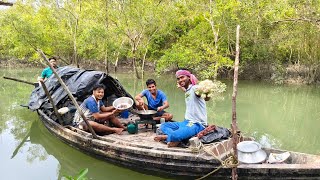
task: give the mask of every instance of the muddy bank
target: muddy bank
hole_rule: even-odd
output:
[[[110,73],[114,73],[115,71],[120,72],[124,72],[133,73],[133,69],[132,65],[133,64],[126,61],[119,61],[117,68],[113,63],[108,63],[107,67],[103,62],[93,61],[82,61],[79,66],[81,68],[88,69],[97,70]],[[42,63],[34,61],[33,62],[24,60],[0,60],[0,68],[43,68],[47,67],[42,64]],[[155,70],[153,64],[154,63],[146,63],[145,70],[143,71],[148,72],[154,72]],[[58,61],[58,65],[61,66],[71,65],[67,64],[62,61]],[[71,66],[75,66],[77,65],[73,65]]]
[[[258,64],[248,64],[241,66],[240,77],[241,79],[254,80],[260,80],[273,82],[277,84],[320,84],[320,68],[313,66],[308,66],[296,64],[281,64],[283,65],[276,64],[260,63]]]
[[[33,62],[29,61],[16,59],[12,60],[0,59],[0,68],[22,68],[26,67],[35,68],[40,68],[44,67],[41,63],[37,62]]]
[[[320,68],[316,67],[309,67],[304,65],[290,64],[285,64],[281,65],[277,64],[261,63],[248,63],[240,65],[240,69],[239,79],[248,80],[258,80],[272,82],[278,84],[320,84]],[[109,63],[107,67],[103,62],[93,61],[82,61],[79,68],[98,70],[110,73],[115,73],[115,71],[119,72],[134,73],[132,63],[127,61],[119,61],[117,68],[113,63]],[[38,62],[31,62],[23,60],[0,60],[0,68],[22,68],[26,67],[35,68],[44,68],[45,66]],[[222,69],[218,71],[218,79],[233,79],[233,71],[230,67],[229,69]],[[155,72],[155,68],[153,63],[146,63],[144,71],[150,73]],[[173,73],[176,69],[175,67],[171,67],[164,73]],[[57,63],[61,66],[68,65],[63,62]],[[141,68],[138,66],[139,72],[141,72]]]

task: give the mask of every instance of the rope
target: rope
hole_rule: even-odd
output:
[[[209,176],[217,171],[223,167],[223,165],[221,165],[216,169],[201,177],[196,179],[197,180],[201,180]]]
[[[187,148],[189,149],[193,152],[198,152],[198,153],[202,150],[211,155],[217,160],[221,163],[221,165],[215,169],[205,175],[201,177],[196,179],[197,180],[201,180],[211,175],[216,172],[223,167],[228,168],[234,168],[238,166],[239,165],[239,161],[235,158],[234,154],[230,154],[225,160],[222,160],[217,156],[213,153],[211,147],[210,149],[206,148],[201,142],[195,147],[191,147]],[[224,143],[219,142],[217,146],[215,147],[220,157],[220,153],[217,148],[220,145],[222,145],[226,153],[226,147],[222,144]],[[216,142],[215,146],[217,144]],[[212,145],[211,146],[212,148]]]
[[[198,145],[194,147],[190,147],[190,146],[186,149],[188,149],[193,153],[198,153],[202,150],[200,149],[203,149],[203,144],[199,141]]]

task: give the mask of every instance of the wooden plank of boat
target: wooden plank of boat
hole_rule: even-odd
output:
[[[49,131],[67,143],[88,153],[97,156],[106,160],[144,173],[149,172],[161,176],[182,176],[185,178],[191,178],[200,177],[210,172],[214,169],[220,166],[220,162],[212,156],[204,152],[194,153],[190,149],[182,148],[169,148],[164,144],[153,141],[154,134],[151,130],[147,131],[140,130],[138,134],[133,135],[129,134],[118,135],[114,134],[103,136],[98,136],[98,139],[93,139],[91,134],[72,127],[64,127],[52,120],[40,110],[38,110],[41,120]],[[320,156],[294,152],[289,152],[292,154],[285,164],[239,164],[238,169],[239,179],[320,179]],[[221,143],[205,145],[218,157],[223,159],[232,151],[232,144],[231,140],[226,140]],[[229,178],[231,175],[231,168],[223,168],[212,175],[216,178]],[[286,151],[271,149],[265,149],[268,153],[273,152],[278,153]]]

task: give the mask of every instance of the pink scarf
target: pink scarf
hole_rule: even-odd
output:
[[[182,75],[190,77],[190,80],[192,84],[193,85],[197,84],[198,81],[196,77],[187,70],[178,70],[176,73],[176,77],[178,77]]]

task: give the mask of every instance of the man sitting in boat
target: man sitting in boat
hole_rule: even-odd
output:
[[[173,117],[173,115],[163,110],[169,107],[169,104],[166,96],[163,91],[157,89],[156,83],[154,79],[147,79],[146,84],[148,89],[144,90],[135,97],[136,103],[137,106],[139,110],[145,109],[146,110],[154,110],[158,112],[154,115],[154,120],[159,121],[160,121],[160,118],[164,118],[166,122],[167,121],[171,121]],[[141,98],[146,97],[148,104],[148,105],[145,104],[143,99]]]
[[[81,111],[82,111],[95,132],[99,134],[107,134],[114,133],[121,134],[123,130],[125,130],[126,129],[115,115],[115,114],[120,112],[112,106],[106,107],[105,107],[103,103],[102,99],[104,96],[104,92],[105,86],[101,84],[98,84],[93,87],[93,94],[83,101],[83,102],[80,106]],[[86,124],[81,117],[78,111],[76,111],[74,119],[74,126],[86,131],[90,130],[89,129]],[[103,124],[109,124],[110,121],[115,127],[110,127]]]
[[[153,139],[156,141],[166,141],[169,147],[173,147],[177,146],[183,140],[188,139],[197,134],[204,129],[207,124],[207,117],[206,106],[205,101],[207,101],[211,98],[207,97],[204,99],[199,96],[195,93],[197,87],[196,82],[197,84],[197,78],[187,70],[177,70],[176,75],[178,86],[180,88],[185,92],[185,99],[186,105],[185,120],[181,122],[168,122],[164,123],[160,126],[160,130],[162,131],[164,135],[158,135]]]
[[[53,73],[53,72],[49,66],[45,68],[42,72],[39,80],[41,81],[45,81],[44,80],[49,78]],[[52,67],[56,69],[58,68],[57,63],[57,59],[55,57],[51,57],[50,59],[49,57],[49,62],[52,66]]]

